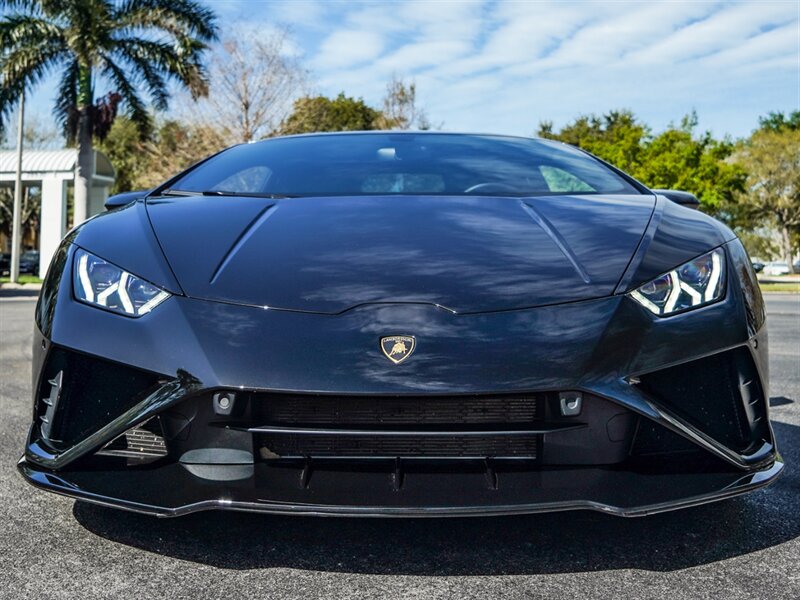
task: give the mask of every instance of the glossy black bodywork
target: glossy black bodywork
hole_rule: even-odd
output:
[[[783,469],[768,424],[761,427],[748,448],[731,449],[639,384],[651,372],[734,351],[747,357],[762,397],[768,397],[767,342],[763,304],[748,257],[732,232],[712,218],[659,197],[630,195],[525,198],[391,197],[266,199],[241,197],[147,197],[101,215],[71,233],[53,260],[37,309],[34,349],[34,419],[57,350],[108,361],[153,374],[159,385],[132,400],[129,409],[103,412],[93,433],[62,447],[43,441],[35,423],[19,470],[34,485],[87,500],[163,516],[213,508],[320,514],[396,515],[497,514],[588,508],[626,515],[646,514],[734,495],[770,483]],[[316,465],[309,485],[310,465],[261,461],[252,435],[231,420],[214,430],[209,396],[219,389],[251,394],[290,393],[385,398],[471,394],[581,392],[616,407],[627,423],[646,424],[686,442],[710,462],[706,469],[626,461],[605,465],[565,466],[551,462],[531,468],[487,464],[477,471],[428,462],[364,468],[334,462]],[[251,462],[215,464],[209,477],[196,465],[170,459],[134,469],[93,455],[106,443],[153,416],[188,413],[190,405],[195,423],[209,423],[175,445],[198,443],[250,452]],[[134,320],[74,301],[71,274],[73,254],[79,246],[175,294],[151,313]],[[726,250],[726,295],[716,303],[667,318],[655,317],[631,299],[626,292],[718,246]],[[381,353],[381,336],[414,335],[417,346],[413,357],[396,366]],[[543,459],[587,443],[584,433],[545,434]]]
[[[121,207],[131,203],[145,198],[149,194],[150,190],[141,190],[137,191],[125,192],[113,195],[106,199],[104,206],[107,210]]]
[[[664,196],[670,200],[678,204],[686,207],[698,209],[700,206],[700,201],[695,195],[689,192],[678,190],[658,189],[654,189],[653,192]]]
[[[558,196],[527,199],[403,196],[278,199],[198,197],[148,198],[147,211],[161,245],[187,296],[257,306],[323,313],[340,313],[360,304],[393,302],[438,304],[461,314],[523,308],[605,296],[613,292],[653,214],[653,196]]]

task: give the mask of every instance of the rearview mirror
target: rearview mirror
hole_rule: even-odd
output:
[[[699,208],[700,202],[698,198],[693,194],[685,191],[661,189],[653,189],[652,192],[661,195],[678,204],[695,209]]]
[[[108,210],[126,205],[130,203],[143,198],[148,194],[150,190],[143,190],[139,191],[125,192],[111,196],[105,201],[104,206],[106,210]]]

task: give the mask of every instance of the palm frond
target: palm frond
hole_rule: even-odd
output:
[[[40,16],[45,15],[51,18],[56,18],[61,16],[76,4],[70,0],[3,0],[2,3],[4,9],[15,9],[18,11],[24,11],[33,16]]]
[[[23,91],[28,90],[41,81],[47,73],[59,64],[67,56],[66,51],[62,46],[55,44],[48,47],[40,48],[25,48],[12,50],[4,55],[0,64],[0,134],[4,131],[8,119],[16,106]]]
[[[79,64],[76,60],[71,60],[64,70],[62,76],[59,86],[55,107],[55,117],[69,145],[74,143],[77,132],[78,121],[77,116]]]
[[[43,18],[31,15],[21,14],[15,14],[4,18],[0,23],[0,48],[8,50],[25,46],[33,46],[56,42],[65,44],[64,32],[61,27]]]
[[[143,138],[147,137],[152,129],[152,120],[143,101],[139,95],[135,87],[129,79],[124,69],[115,63],[110,57],[106,56],[103,61],[102,71],[103,75],[109,79],[122,97],[127,116],[136,125],[140,135]]]
[[[35,11],[40,9],[40,2],[37,0],[4,0],[3,4],[5,9],[20,9],[30,11]]]
[[[114,9],[112,16],[120,28],[142,29],[151,28],[161,29],[175,35],[184,35],[189,34],[203,42],[211,42],[217,39],[216,17],[213,11],[192,0],[125,0]]]
[[[124,109],[143,135],[151,129],[151,118],[141,94],[149,98],[156,109],[166,109],[169,96],[169,82],[174,81],[189,89],[194,98],[207,93],[208,79],[202,62],[209,43],[218,38],[215,13],[196,0],[0,0],[4,10],[0,23],[0,128],[18,101],[21,92],[39,82],[47,71],[57,65],[62,66],[54,114],[68,139],[74,136],[78,104],[93,103],[90,81],[93,74],[107,80],[112,90],[122,96]]]
[[[154,105],[157,110],[166,110],[169,97],[167,86],[167,79],[173,79],[185,83],[180,75],[180,68],[181,58],[175,50],[174,46],[167,43],[133,38],[115,40],[114,49],[112,55],[125,61],[145,85]]]

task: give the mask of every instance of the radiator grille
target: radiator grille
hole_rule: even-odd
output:
[[[498,457],[521,457],[536,459],[540,436],[534,434],[523,436],[494,436],[490,435],[470,436],[362,436],[315,434],[271,434],[261,436],[260,445],[273,453],[282,457],[426,457],[473,458]]]
[[[537,400],[534,395],[518,396],[504,396],[402,397],[398,398],[343,396],[270,396],[263,396],[257,404],[263,422],[278,425],[434,425],[507,424],[531,423],[537,416]]]

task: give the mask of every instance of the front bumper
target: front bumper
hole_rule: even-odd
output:
[[[32,485],[84,500],[160,516],[173,516],[210,508],[326,515],[413,516],[509,514],[584,508],[632,517],[723,499],[768,485],[783,469],[767,419],[767,340],[760,297],[750,282],[729,278],[723,301],[668,319],[657,319],[624,296],[502,313],[457,315],[427,304],[365,305],[335,316],[260,309],[175,297],[141,319],[126,319],[73,301],[69,276],[47,284],[37,311],[38,332],[34,348],[34,422],[19,470]],[[257,411],[277,395],[364,398],[377,405],[395,398],[524,394],[551,407],[536,415],[535,450],[530,456],[335,456],[265,454]],[[103,447],[154,418],[164,423],[167,452],[147,464],[103,455]],[[40,423],[57,372],[84,373],[64,409],[71,409],[60,431],[44,440]],[[577,432],[566,434],[552,404],[558,390],[577,390],[592,400]],[[383,358],[377,341],[385,334],[415,334],[418,347],[412,359],[396,366]],[[212,411],[213,394],[222,390],[246,396],[246,414],[225,416]],[[742,255],[735,246],[728,251],[729,273],[741,273]],[[643,454],[640,434],[647,429],[658,443]],[[128,394],[112,383],[121,380],[134,390]],[[69,265],[71,249],[67,246],[60,260]],[[456,427],[438,437],[459,438]]]
[[[407,476],[407,482],[417,481],[399,498],[387,473],[379,476],[346,470],[316,473],[315,494],[299,487],[301,469],[282,469],[270,473],[267,466],[258,467],[264,471],[247,480],[216,488],[199,484],[197,478],[180,465],[173,464],[154,471],[90,471],[63,473],[42,469],[22,458],[18,466],[23,476],[35,487],[93,503],[160,517],[172,517],[212,509],[319,516],[408,517],[479,516],[507,515],[587,509],[625,517],[643,516],[723,500],[769,485],[782,473],[784,463],[778,458],[770,466],[749,473],[685,474],[675,473],[643,474],[599,468],[554,470],[509,477],[496,491],[487,487],[482,474],[444,476],[440,473]],[[371,505],[361,502],[352,492],[348,494],[350,503],[333,490],[370,490]],[[267,482],[274,497],[266,498],[253,483],[255,479]],[[449,494],[441,494],[442,489],[449,489]]]

